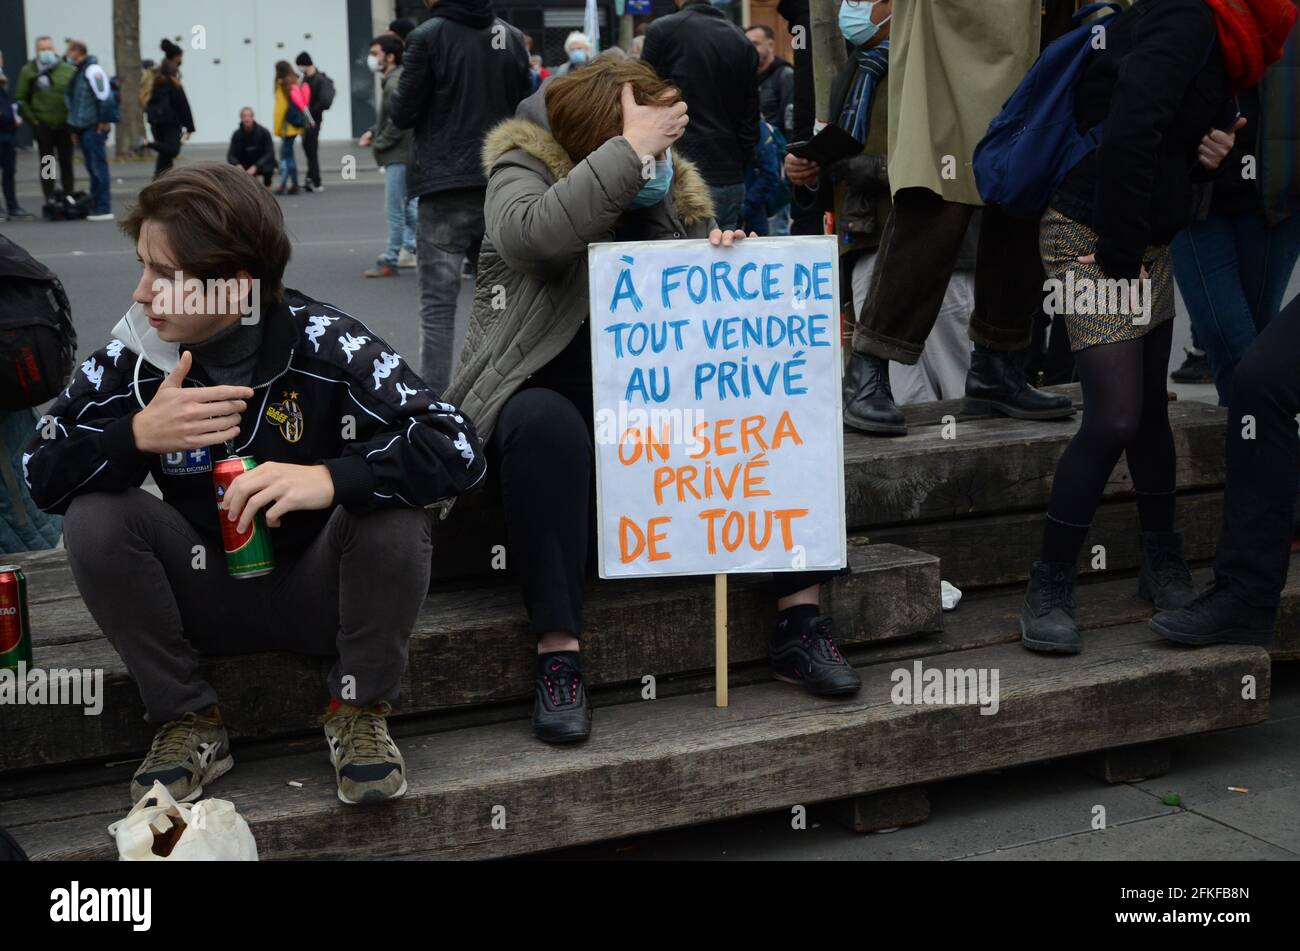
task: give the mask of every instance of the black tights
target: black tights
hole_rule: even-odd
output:
[[[1104,489],[1121,453],[1125,454],[1138,498],[1139,519],[1143,531],[1160,532],[1173,530],[1176,458],[1168,414],[1166,379],[1174,323],[1170,319],[1139,339],[1089,347],[1074,354],[1083,397],[1083,414],[1080,429],[1058,461],[1051,493],[1044,535],[1042,560],[1075,564]]]

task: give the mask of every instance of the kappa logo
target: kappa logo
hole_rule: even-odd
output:
[[[104,369],[100,366],[92,356],[81,365],[81,370],[86,378],[93,386],[96,391],[100,390]]]
[[[323,315],[311,315],[309,319],[309,324],[305,331],[305,335],[311,343],[316,353],[320,351],[319,340],[329,326],[340,318]]]
[[[124,342],[116,338],[112,338],[106,347],[106,355],[112,360],[115,367],[119,358],[125,347]]]
[[[304,413],[298,401],[300,394],[293,390],[283,390],[280,404],[268,405],[264,416],[275,425],[284,439],[290,443],[297,443],[302,438],[304,426]]]
[[[372,366],[373,370],[372,375],[375,390],[379,390],[382,380],[387,379],[395,368],[401,364],[401,357],[395,353],[381,352],[380,357],[374,360]]]
[[[404,406],[408,398],[416,394],[418,390],[406,386],[399,381],[396,384],[396,389],[401,398],[399,406]]]
[[[465,432],[460,432],[453,443],[453,447],[459,451],[461,455],[468,463],[472,463],[475,457],[474,451],[467,438]]]
[[[354,336],[349,333],[344,333],[339,337],[338,342],[344,353],[348,363],[350,363],[353,355],[366,343],[370,341],[370,337],[364,335],[358,336]]]

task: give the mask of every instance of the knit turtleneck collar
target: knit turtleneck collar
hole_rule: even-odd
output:
[[[264,321],[259,321],[246,325],[238,321],[206,340],[186,347],[193,352],[195,362],[218,384],[243,385],[250,381],[264,334]]]

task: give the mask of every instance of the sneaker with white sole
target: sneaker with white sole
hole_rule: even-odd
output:
[[[131,801],[135,803],[151,790],[155,781],[161,782],[177,802],[195,801],[203,794],[204,786],[217,779],[234,767],[228,737],[217,706],[202,713],[188,712],[180,719],[167,722],[158,730],[148,753],[133,777],[130,786]]]
[[[115,215],[111,212],[98,214],[91,214],[87,216],[85,220],[93,222],[102,222],[115,220]]]
[[[333,701],[323,724],[331,761],[334,765],[339,799],[346,804],[370,804],[401,797],[407,790],[404,759],[388,731],[386,719],[392,707],[384,701],[365,708]]]
[[[416,267],[417,263],[416,254],[403,248],[399,253],[397,263],[397,267],[403,269]]]

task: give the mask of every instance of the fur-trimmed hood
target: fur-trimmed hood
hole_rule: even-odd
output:
[[[520,103],[515,118],[505,120],[493,128],[485,138],[482,154],[484,175],[490,177],[493,166],[510,151],[519,150],[542,162],[557,181],[567,176],[574,164],[567,153],[550,132],[544,105],[545,86]],[[714,217],[714,208],[708,187],[694,164],[672,150],[673,179],[669,194],[673,206],[687,227]]]

